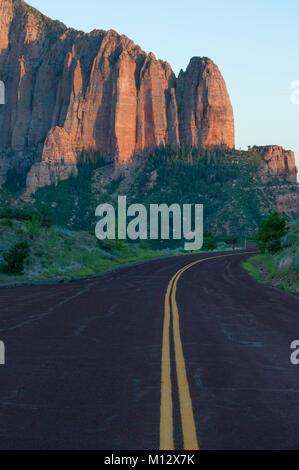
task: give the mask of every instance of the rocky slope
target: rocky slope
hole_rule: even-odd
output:
[[[199,145],[217,145],[234,146],[234,123],[233,112],[226,86],[218,68],[210,59],[197,57],[192,59],[186,71],[176,77],[168,64],[143,51],[125,36],[121,36],[114,31],[94,31],[89,34],[67,28],[61,23],[50,20],[20,0],[0,0],[0,78],[6,85],[6,104],[0,108],[0,151],[11,149],[19,156],[10,161],[8,157],[2,158],[0,172],[2,184],[7,170],[21,161],[23,167],[29,151],[36,151],[36,162],[27,179],[28,193],[39,187],[74,174],[73,155],[83,148],[95,148],[104,155],[125,164],[135,154],[160,146]],[[69,163],[61,165],[63,156],[55,150],[50,156],[53,136],[59,136],[61,150],[66,151]]]

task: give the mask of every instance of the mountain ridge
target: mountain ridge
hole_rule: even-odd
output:
[[[5,172],[14,166],[23,165],[28,153],[33,149],[36,153],[34,175],[28,175],[28,193],[40,186],[39,180],[51,184],[57,168],[47,177],[43,173],[45,165],[38,165],[42,161],[50,162],[43,155],[49,155],[48,144],[62,137],[60,127],[68,133],[65,144],[73,143],[66,151],[76,153],[83,149],[94,149],[122,164],[126,164],[134,154],[142,154],[145,150],[167,145],[176,146],[186,145],[197,146],[223,145],[234,148],[234,120],[233,111],[225,82],[218,68],[210,58],[193,57],[185,72],[176,77],[168,63],[157,59],[153,53],[148,54],[127,37],[114,31],[93,30],[90,34],[75,30],[46,17],[20,0],[0,0],[0,77],[6,85],[7,103],[0,112],[0,151],[13,150],[17,155],[16,160],[2,159],[0,184],[5,182]],[[61,174],[62,179],[73,173],[72,165],[66,165]],[[28,170],[32,167],[31,162],[26,165]],[[35,186],[30,186],[31,181],[35,181]]]

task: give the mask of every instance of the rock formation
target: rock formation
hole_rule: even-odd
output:
[[[181,71],[177,78],[168,64],[145,52],[125,36],[121,36],[114,31],[95,30],[88,34],[67,28],[62,23],[49,19],[21,0],[0,0],[0,78],[5,84],[6,103],[0,106],[0,184],[4,183],[9,170],[28,171],[26,195],[34,192],[38,187],[53,184],[76,173],[76,161],[78,153],[83,149],[96,149],[104,156],[126,165],[134,154],[143,154],[146,150],[161,146],[206,146],[221,145],[234,148],[234,120],[232,107],[224,80],[218,68],[209,58],[193,57],[185,72]],[[264,178],[285,175],[290,182],[296,182],[296,170],[293,153],[284,151],[281,147],[255,147],[265,158]]]
[[[191,60],[186,72],[181,72],[178,78],[177,87],[178,104],[179,108],[180,130],[181,143],[191,146],[204,146],[223,145],[227,147],[233,148],[235,140],[234,135],[234,120],[232,107],[225,83],[217,66],[208,58],[193,57]]]
[[[67,179],[71,176],[77,176],[77,168],[76,164],[77,160],[77,156],[73,146],[72,139],[65,129],[58,127],[56,127],[51,129],[46,139],[43,150],[42,161],[34,164],[31,168],[27,176],[28,196],[31,192],[31,188],[34,188],[53,185],[57,185],[59,181]]]
[[[6,85],[6,104],[0,107],[0,151],[11,149],[18,152],[35,151],[37,160],[27,178],[28,191],[34,191],[37,187],[58,181],[74,171],[74,154],[84,148],[96,149],[106,156],[125,164],[136,153],[142,154],[145,150],[167,145],[186,145],[203,146],[224,144],[229,147],[234,147],[234,125],[233,112],[225,83],[217,67],[210,59],[197,57],[192,59],[186,71],[177,78],[168,64],[143,51],[125,36],[121,36],[114,31],[94,31],[88,34],[67,28],[59,22],[50,20],[20,0],[0,0],[0,78]],[[1,163],[2,172],[11,166],[7,160]],[[73,164],[62,165],[63,158]]]
[[[283,149],[281,146],[273,145],[267,146],[253,146],[252,150],[257,152],[261,154],[265,160],[265,164],[262,170],[262,176],[265,182],[274,176],[274,177],[283,178],[290,182],[295,183],[297,182],[297,170],[295,160],[295,155],[293,151]]]
[[[275,203],[275,208],[278,212],[283,213],[288,215],[292,218],[296,218],[298,216],[299,210],[299,193],[298,191],[296,192],[287,192],[284,194],[277,195]]]

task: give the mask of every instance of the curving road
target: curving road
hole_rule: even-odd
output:
[[[240,262],[250,255],[240,252],[236,253],[185,256],[157,260],[122,270],[102,278],[77,283],[0,290],[0,338],[6,345],[6,366],[0,366],[0,449],[171,449],[299,449],[299,367],[290,363],[290,343],[299,337],[299,297],[256,283],[242,268]]]

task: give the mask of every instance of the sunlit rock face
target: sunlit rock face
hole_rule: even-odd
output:
[[[182,145],[206,146],[222,144],[229,147],[234,147],[234,123],[233,112],[226,86],[217,66],[210,59],[197,57],[191,60],[186,72],[182,72],[177,78],[168,64],[145,52],[125,36],[121,36],[114,31],[96,30],[88,34],[67,28],[60,22],[49,19],[20,0],[0,0],[0,79],[6,84],[6,104],[0,108],[0,150],[10,149],[23,155],[28,149],[36,152],[39,165],[46,158],[47,166],[54,165],[56,159],[61,162],[55,166],[55,179],[62,179],[74,170],[65,170],[61,164],[62,155],[58,155],[56,146],[50,159],[50,141],[59,136],[60,143],[58,147],[69,155],[88,148],[97,149],[104,155],[126,165],[135,153],[141,154],[146,150],[165,145],[177,146]],[[26,180],[34,188],[33,180],[42,184],[53,180],[53,176],[40,176],[36,166]],[[13,164],[5,159],[1,168],[9,168]],[[65,133],[59,132],[57,128],[64,129]]]
[[[180,73],[177,82],[177,97],[179,109],[180,135],[181,144],[198,147],[203,146],[223,145],[230,148],[234,147],[235,140],[234,129],[234,118],[233,111],[226,85],[224,80],[218,68],[210,59],[206,58],[196,57],[192,58],[186,71]]]
[[[275,177],[282,178],[290,182],[296,183],[297,179],[297,170],[295,160],[295,155],[293,151],[283,149],[281,146],[273,145],[267,146],[256,146],[252,147],[252,150],[256,151],[262,155],[266,163],[263,167],[262,171],[262,175],[265,182],[274,176]]]
[[[73,146],[72,139],[65,129],[58,127],[56,127],[51,129],[46,139],[43,150],[41,162],[35,163],[31,168],[27,176],[27,195],[29,195],[41,187],[53,185],[57,185],[59,181],[67,179],[71,176],[77,176],[77,165],[76,167],[77,156]]]

